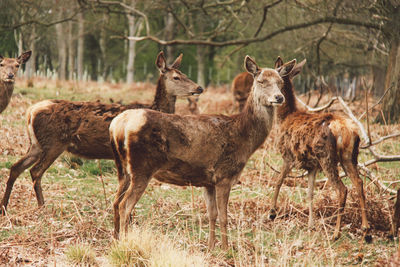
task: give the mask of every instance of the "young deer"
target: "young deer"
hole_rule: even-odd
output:
[[[16,74],[21,65],[27,62],[31,55],[32,51],[28,51],[23,53],[17,58],[5,58],[0,55],[0,114],[4,111],[8,105],[11,99],[13,93]]]
[[[245,67],[255,78],[252,90],[244,109],[241,113],[232,116],[216,115],[190,115],[184,116],[168,114],[143,109],[126,111],[115,118],[110,125],[110,135],[118,173],[119,186],[114,205],[115,238],[120,232],[126,233],[130,216],[137,202],[142,195],[152,177],[160,181],[182,186],[189,185],[206,188],[204,194],[207,206],[210,224],[209,249],[214,248],[216,218],[219,216],[222,240],[222,248],[226,249],[228,245],[227,232],[227,207],[229,195],[232,186],[237,182],[248,159],[259,146],[263,144],[272,127],[274,112],[274,105],[279,105],[285,100],[280,90],[283,85],[282,77],[288,75],[295,64],[295,60],[281,67],[279,72],[273,69],[258,67],[254,60],[246,55],[245,62]]]
[[[156,64],[160,72],[153,104],[149,106],[135,103],[130,105],[110,104],[104,104],[96,102],[75,102],[60,100],[46,100],[35,104],[28,109],[27,114],[28,133],[31,144],[27,154],[11,167],[10,174],[4,196],[0,206],[6,209],[13,185],[18,176],[26,169],[35,164],[30,171],[38,204],[41,207],[44,203],[41,185],[41,178],[43,174],[50,166],[63,152],[67,151],[79,156],[91,159],[113,159],[108,128],[113,118],[124,111],[129,109],[146,108],[174,114],[176,97],[193,95],[202,93],[203,89],[178,70],[182,57],[182,53],[174,62],[171,67],[167,67],[163,52],[157,56]]]
[[[293,167],[304,169],[308,171],[309,228],[313,226],[313,221],[312,205],[315,177],[317,170],[322,170],[336,189],[339,197],[339,208],[336,225],[333,237],[336,239],[340,236],[341,220],[346,200],[347,193],[347,189],[339,177],[337,166],[339,162],[355,186],[359,197],[362,215],[362,229],[367,233],[369,226],[366,215],[364,190],[363,189],[363,183],[358,174],[357,165],[357,159],[359,151],[359,144],[360,140],[356,125],[349,119],[334,113],[311,114],[298,110],[296,105],[292,80],[294,76],[298,74],[305,63],[305,59],[295,67],[289,75],[283,78],[284,82],[284,86],[282,92],[285,97],[286,102],[277,109],[277,118],[280,130],[277,145],[283,158],[283,164],[275,190],[273,198],[273,207],[270,213],[270,219],[276,218],[276,205],[279,191],[284,179]],[[278,69],[284,65],[282,60],[279,56],[274,67]],[[371,238],[366,235],[367,242]]]
[[[242,111],[245,105],[247,99],[249,95],[251,88],[253,84],[253,76],[247,72],[243,72],[243,73],[238,74],[234,79],[232,83],[232,92],[235,100],[238,104],[239,108],[239,111]]]

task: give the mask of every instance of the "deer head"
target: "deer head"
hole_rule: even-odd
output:
[[[203,92],[203,88],[191,80],[184,74],[179,70],[180,65],[183,55],[181,54],[176,58],[174,62],[171,66],[167,66],[165,57],[162,51],[158,55],[156,61],[156,65],[159,70],[164,81],[167,93],[171,95],[180,96],[185,96],[198,95]]]
[[[249,73],[253,75],[254,79],[252,91],[258,103],[264,106],[281,105],[285,100],[285,99],[281,91],[284,85],[282,77],[286,76],[291,70],[294,66],[296,61],[294,60],[288,63],[283,69],[278,72],[277,70],[268,68],[259,68],[255,61],[250,57],[246,56],[244,64],[246,69]]]
[[[4,57],[0,55],[0,79],[2,82],[9,83],[14,83],[16,74],[21,65],[28,61],[30,57],[32,52],[28,51],[23,53],[17,58],[4,58]]]

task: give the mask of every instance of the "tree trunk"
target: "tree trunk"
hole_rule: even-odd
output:
[[[382,116],[378,116],[377,120],[382,123],[386,122],[391,124],[400,122],[400,67],[400,38],[395,38],[391,44],[388,59],[388,64],[386,73],[385,84],[385,89],[390,88],[387,95],[383,101],[383,106],[382,110],[386,120],[383,120]]]
[[[136,41],[132,40],[129,40],[128,53],[127,71],[127,75],[126,82],[129,84],[133,83],[134,79],[134,69],[135,55],[136,57],[135,51]],[[130,12],[127,16],[129,28],[129,36],[135,36],[136,32],[135,25],[135,17]],[[135,0],[132,0],[131,5],[133,8],[135,5]]]
[[[67,53],[67,48],[65,38],[64,25],[61,23],[57,23],[56,26],[57,43],[58,49],[58,77],[61,81],[66,79],[66,73]]]
[[[78,80],[82,80],[83,76],[83,62],[84,42],[84,16],[82,12],[78,14],[78,36],[77,55],[77,78]]]
[[[30,60],[26,64],[26,76],[29,80],[36,72],[36,57],[35,52],[36,36],[36,26],[34,23],[31,27],[31,33],[29,39],[29,46],[28,48],[33,51],[33,54]]]
[[[102,76],[103,81],[106,80],[107,76],[106,78],[107,64],[108,66],[106,59],[106,34],[105,25],[109,24],[108,23],[108,16],[107,14],[103,14],[103,25],[100,30],[100,34],[99,45],[101,53],[101,56],[100,73],[98,74],[101,78]]]
[[[165,18],[165,22],[164,39],[168,41],[169,40],[173,40],[175,36],[174,30],[174,26],[175,26],[173,14],[170,12],[168,12],[166,17]],[[167,63],[168,65],[172,64],[175,58],[174,55],[174,46],[173,46],[169,45],[171,46],[166,46],[166,57]]]
[[[75,51],[73,39],[73,22],[71,21],[69,21],[68,26],[68,76],[69,80],[73,80],[74,76],[74,71],[75,73],[74,67]]]
[[[385,90],[385,69],[379,66],[375,65],[373,67],[372,65],[373,83],[373,93],[375,97],[381,97],[383,94]]]
[[[198,65],[197,72],[197,82],[201,87],[205,88],[205,61],[206,47],[201,45],[197,45],[197,67]]]

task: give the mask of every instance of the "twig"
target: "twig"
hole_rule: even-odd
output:
[[[100,174],[100,179],[102,183],[104,197],[105,203],[105,208],[107,208],[108,204],[108,202],[106,194],[105,186],[103,178],[102,171],[101,167],[100,160],[98,160],[98,166]]]
[[[359,168],[360,168],[367,173],[366,177],[368,178],[376,185],[382,190],[383,189],[382,193],[386,191],[387,191],[393,194],[395,194],[398,192],[395,190],[391,189],[380,182],[378,178],[376,178],[374,174],[367,168],[365,166],[358,164]]]
[[[304,177],[309,173],[307,172],[304,173],[300,175],[296,176],[293,176],[289,175],[286,177],[291,178],[300,178]],[[275,172],[279,174],[280,174],[280,171],[279,171],[267,162],[266,161],[266,165]]]
[[[391,86],[388,88],[386,90],[379,100],[374,105],[370,107],[368,111],[373,109],[376,106],[380,104],[386,95],[389,90],[393,87],[393,83],[392,86]],[[363,112],[365,113],[362,113],[358,119],[360,120],[366,115],[367,111]]]

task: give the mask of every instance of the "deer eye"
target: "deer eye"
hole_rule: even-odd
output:
[[[16,67],[19,68],[20,66],[20,64],[17,64]]]
[[[5,64],[0,64],[0,67],[3,67],[4,65]]]
[[[174,80],[179,80],[181,79],[177,76],[173,77]]]

